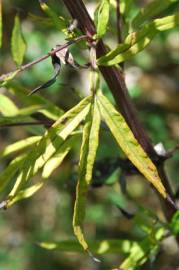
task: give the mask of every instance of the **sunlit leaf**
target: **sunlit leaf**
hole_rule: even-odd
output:
[[[116,140],[119,145],[129,159],[144,176],[145,176],[147,180],[151,182],[161,195],[165,198],[167,197],[166,191],[162,183],[158,173],[157,169],[135,138],[133,134],[122,115],[117,111],[104,95],[98,93],[98,103],[101,114]]]
[[[116,48],[108,53],[104,56],[100,57],[96,62],[100,65],[115,65],[127,60],[142,50],[152,41],[154,37],[159,31],[163,31],[171,29],[179,25],[179,13],[174,14],[176,15],[169,16],[154,20],[154,21],[144,26],[140,31],[129,34],[126,38],[124,43],[123,44],[119,44]]]
[[[46,164],[45,164],[43,169],[42,176],[44,178],[48,178],[57,167],[59,167],[62,162],[71,149],[72,147],[76,142],[78,138],[78,135],[73,135],[73,136],[65,141],[62,145],[56,152],[52,157],[52,158],[48,160]]]
[[[38,183],[24,190],[19,191],[18,194],[11,199],[9,200],[7,200],[6,205],[7,208],[11,207],[13,204],[21,200],[26,199],[30,197],[35,193],[42,187],[44,183],[43,182],[39,182],[41,183]]]
[[[32,136],[34,137],[25,138],[27,139],[20,140],[14,143],[9,145],[0,153],[0,157],[5,157],[15,152],[26,149],[30,146],[31,146],[36,143],[41,139],[41,136]]]
[[[22,34],[20,22],[18,15],[16,15],[14,23],[13,32],[12,30],[11,44],[11,48],[13,59],[18,66],[20,66],[22,64],[24,56],[26,49],[26,44]]]
[[[83,246],[84,250],[88,250],[88,244],[87,244],[84,236],[83,229],[82,229],[85,216],[86,199],[88,188],[91,182],[92,174],[93,167],[96,155],[97,147],[98,147],[100,120],[100,115],[97,107],[96,100],[95,100],[91,107],[90,111],[87,117],[83,132],[83,137],[81,149],[80,154],[79,171],[79,175],[78,182],[76,190],[76,199],[74,209],[73,224],[74,232],[80,244]]]
[[[150,2],[142,8],[133,20],[132,22],[132,26],[133,28],[137,28],[141,26],[146,21],[155,16],[159,14],[163,11],[167,9],[169,6],[175,2],[177,2],[177,0],[163,0],[161,5],[161,1],[159,0],[155,0],[151,2]]]
[[[0,0],[0,49],[2,45],[2,26],[3,28],[2,19],[2,0]]]
[[[106,31],[107,31],[107,27],[109,19],[109,14],[110,4],[109,0],[101,0],[98,8],[96,14],[97,12],[96,19],[97,33],[97,37],[100,38],[105,35]]]
[[[9,197],[12,198],[16,195],[21,186],[25,183],[41,169],[45,164],[59,149],[65,141],[70,134],[75,130],[80,123],[85,118],[88,113],[90,106],[89,102],[92,97],[87,97],[57,120],[52,126],[45,134],[39,142],[33,146],[27,157],[23,161],[22,165],[19,169],[19,173],[17,176],[16,181],[12,189],[9,194]]]
[[[12,117],[10,116],[15,116],[17,115],[19,111],[17,107],[11,99],[6,96],[2,94],[0,94],[0,112],[3,116]]]

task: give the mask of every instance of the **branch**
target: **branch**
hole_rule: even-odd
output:
[[[78,37],[73,40],[71,40],[55,49],[51,50],[50,52],[43,56],[29,63],[22,66],[16,70],[0,76],[0,82],[4,81],[10,76],[14,73],[16,72],[16,75],[21,72],[33,66],[34,65],[39,63],[43,61],[57,52],[58,52],[68,47],[73,44],[81,41],[87,39],[87,35],[83,35]]]
[[[156,164],[160,163],[160,156],[156,152],[153,147],[138,118],[136,109],[128,93],[127,88],[125,82],[124,76],[121,70],[114,66],[108,67],[99,66],[99,70],[100,70],[115,100],[117,106],[120,111],[131,129],[134,135],[145,151],[157,166],[158,172],[164,185],[167,189],[167,191],[170,197],[166,200],[161,199],[161,201],[164,213],[169,222],[176,211],[175,204],[172,205],[174,198],[168,179],[164,171],[164,162],[159,166]],[[87,10],[82,0],[63,0],[64,3],[71,15],[74,20],[75,18],[78,22],[78,26],[82,33],[87,35],[92,38],[96,32],[94,23],[89,15]],[[102,40],[99,40],[96,47],[97,57],[100,57],[106,54],[106,48]]]
[[[118,43],[122,43],[122,23],[120,9],[120,0],[116,0],[116,10],[117,26],[117,35]]]

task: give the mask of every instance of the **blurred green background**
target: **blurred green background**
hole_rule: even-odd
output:
[[[41,241],[56,241],[74,239],[72,224],[73,205],[75,197],[76,174],[75,165],[79,157],[78,144],[73,152],[66,158],[64,163],[55,172],[46,186],[31,198],[18,203],[7,211],[0,214],[0,270],[16,270],[34,269],[54,270],[61,269],[68,270],[109,269],[118,264],[123,257],[119,254],[100,255],[101,263],[97,264],[85,253],[70,253],[58,251],[50,251],[43,249],[36,244]],[[126,82],[131,96],[137,108],[139,116],[154,145],[162,142],[167,150],[174,148],[179,142],[179,36],[178,29],[163,32],[157,36],[148,48],[134,57],[125,64],[125,70]],[[98,188],[90,188],[88,202],[85,228],[89,239],[105,239],[109,238],[120,239],[140,239],[146,234],[136,219],[126,219],[116,206],[122,207],[132,213],[137,211],[139,205],[156,213],[162,220],[163,218],[159,200],[148,184],[139,176],[127,176],[127,189],[134,201],[130,201],[122,194],[118,179],[120,173],[116,173],[108,180],[106,184]],[[5,0],[3,4],[3,46],[0,52],[0,74],[4,74],[16,68],[10,52],[10,41],[15,15],[19,14],[21,19],[23,32],[27,47],[24,63],[30,62],[48,52],[57,44],[64,44],[65,36],[54,28],[41,10],[38,1],[12,0]],[[75,71],[65,66],[56,83],[48,89],[42,90],[40,94],[65,110],[69,109],[79,101],[81,96],[89,92],[89,71]],[[47,80],[53,72],[50,59],[48,59],[20,74],[13,82],[18,87],[23,87],[29,91]],[[32,134],[41,132],[40,128],[12,127],[0,129],[1,151],[9,144]],[[112,136],[107,132],[101,132],[101,141],[98,153],[98,160],[102,160],[107,157],[114,158],[121,155]],[[179,153],[177,153],[165,164],[173,189],[177,191],[179,179],[178,169],[179,163]],[[88,59],[88,52],[74,45],[71,50],[78,62],[83,63]],[[48,1],[58,14],[70,20],[69,15],[64,7],[63,1]],[[116,43],[113,31],[109,30],[106,41],[112,48]],[[147,1],[136,1],[129,16],[135,16],[138,7],[145,5]],[[96,1],[85,1],[91,15],[96,7]],[[110,22],[115,30],[115,11],[110,13]],[[12,98],[5,88],[1,88],[0,92]],[[107,87],[103,81],[103,91],[110,96]],[[177,8],[175,4],[169,9],[167,15]],[[155,269],[147,264],[140,269]],[[18,99],[13,99],[18,106],[23,106]],[[1,164],[2,169],[6,164]]]

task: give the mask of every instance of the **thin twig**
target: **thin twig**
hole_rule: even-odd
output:
[[[116,0],[116,11],[117,27],[117,35],[118,43],[122,43],[122,21],[120,9],[120,0]]]
[[[66,43],[60,46],[55,49],[51,50],[50,52],[43,56],[29,63],[22,66],[16,70],[0,76],[0,82],[4,81],[4,80],[15,72],[17,72],[17,74],[33,66],[34,65],[39,63],[43,61],[57,52],[58,52],[66,48],[75,43],[79,42],[88,38],[88,36],[87,35],[83,35],[81,36],[69,41]]]
[[[26,126],[39,125],[43,125],[47,127],[51,127],[51,125],[55,122],[53,121],[39,121],[37,122],[34,121],[30,122],[22,122],[16,123],[6,124],[0,125],[0,129],[3,128],[19,126]]]

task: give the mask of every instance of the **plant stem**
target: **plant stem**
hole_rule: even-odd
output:
[[[15,72],[17,72],[17,75],[20,71],[21,72],[33,66],[34,65],[39,63],[45,60],[49,57],[56,53],[57,52],[63,50],[63,49],[68,47],[73,44],[81,41],[88,38],[87,37],[86,35],[81,35],[83,36],[80,36],[73,40],[71,40],[55,49],[51,50],[50,52],[43,56],[33,61],[22,66],[16,70],[0,76],[0,82],[6,80],[7,76],[8,77]]]
[[[156,152],[153,147],[138,118],[136,110],[132,101],[128,93],[123,73],[121,70],[116,67],[107,67],[99,66],[99,70],[100,70],[115,100],[118,110],[121,112],[132,131],[134,135],[145,151],[157,166],[158,172],[164,185],[165,186],[170,197],[173,201],[173,194],[171,189],[170,184],[164,170],[163,163],[159,166],[160,156]],[[94,23],[89,15],[87,10],[82,0],[63,0],[64,3],[72,17],[78,21],[78,26],[82,33],[87,35],[92,38],[96,32]],[[173,207],[170,200],[165,200],[161,199],[163,210],[167,220],[170,221],[172,217],[176,210],[174,206]],[[100,57],[106,54],[106,49],[104,44],[102,40],[99,40],[96,49],[97,57]]]

